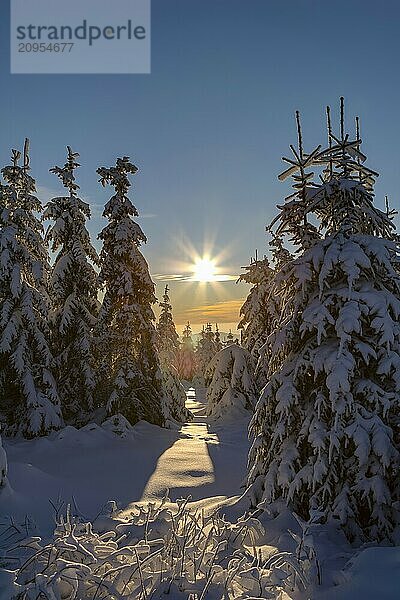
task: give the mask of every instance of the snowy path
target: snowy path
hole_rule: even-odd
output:
[[[188,395],[188,406],[195,415],[194,421],[183,425],[179,430],[166,430],[143,421],[138,423],[128,437],[120,438],[94,423],[78,430],[70,426],[48,437],[27,441],[4,440],[9,462],[9,479],[12,491],[5,491],[0,497],[0,515],[12,514],[23,519],[27,513],[37,522],[40,528],[51,530],[53,526],[53,510],[50,503],[57,504],[59,498],[65,503],[72,501],[87,518],[93,518],[108,500],[115,499],[123,509],[141,501],[161,499],[168,488],[172,500],[191,495],[193,501],[212,506],[242,492],[240,487],[246,472],[246,463],[248,450],[247,423],[243,421],[221,427],[214,427],[206,422],[204,390],[189,390]]]
[[[162,454],[142,494],[141,501],[149,501],[162,497],[167,489],[172,500],[190,495],[195,502],[212,497],[222,499],[240,494],[240,486],[245,473],[248,446],[247,435],[247,423],[243,422],[236,426],[221,427],[216,428],[207,423],[205,404],[205,389],[191,389],[187,393],[187,405],[194,415],[194,420],[181,426],[178,440]]]
[[[214,467],[208,449],[210,444],[219,444],[218,436],[214,433],[209,433],[209,427],[205,420],[205,404],[201,401],[204,397],[202,394],[200,402],[196,397],[196,390],[192,389],[187,394],[188,398],[187,405],[195,416],[194,421],[183,425],[180,430],[180,437],[159,459],[156,470],[152,475],[143,493],[142,500],[150,500],[160,496],[160,491],[168,489],[174,492],[172,496],[193,494],[195,488],[214,483],[215,479]]]

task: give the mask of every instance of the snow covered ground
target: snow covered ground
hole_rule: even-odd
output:
[[[93,519],[109,500],[116,500],[121,508],[127,508],[134,503],[152,501],[163,497],[168,488],[171,500],[191,495],[193,500],[212,505],[239,494],[241,485],[246,472],[248,445],[246,420],[228,427],[211,428],[206,422],[203,390],[199,390],[197,399],[194,390],[188,390],[188,406],[195,416],[194,422],[183,425],[180,430],[167,430],[141,421],[123,438],[103,428],[93,424],[79,430],[69,427],[47,437],[28,441],[3,440],[8,459],[10,491],[6,490],[0,497],[1,515],[12,514],[18,519],[22,519],[28,514],[37,524],[41,531],[50,532],[54,524],[52,503],[56,504],[60,499],[66,503],[72,502],[86,518]]]
[[[176,430],[165,430],[142,421],[119,437],[107,427],[91,425],[79,430],[70,427],[48,437],[29,441],[3,440],[9,463],[9,486],[0,495],[0,523],[7,524],[11,515],[17,524],[29,517],[30,529],[45,538],[53,534],[55,512],[64,515],[67,503],[72,503],[72,512],[81,514],[84,520],[94,521],[110,499],[118,502],[120,520],[127,518],[136,504],[161,500],[168,489],[171,501],[191,495],[191,507],[204,508],[207,512],[221,505],[228,518],[233,519],[241,513],[235,502],[241,493],[241,485],[245,475],[249,443],[247,437],[247,419],[217,425],[207,422],[205,414],[205,390],[189,389],[187,403],[195,419]],[[257,540],[257,550],[264,560],[280,552],[289,552],[294,557],[300,548],[290,531],[300,536],[301,544],[312,544],[317,560],[303,560],[305,577],[314,584],[319,575],[322,584],[302,594],[297,592],[281,598],[328,600],[394,600],[400,597],[400,548],[371,547],[355,552],[335,530],[317,525],[301,540],[301,526],[283,506],[271,514],[258,515],[265,531]],[[210,590],[205,600],[217,598]],[[243,597],[254,597],[250,592]]]

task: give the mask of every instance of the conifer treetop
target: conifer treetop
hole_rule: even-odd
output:
[[[129,188],[131,184],[128,177],[129,173],[133,175],[138,172],[138,168],[130,162],[129,157],[125,157],[121,158],[117,158],[115,167],[98,167],[97,172],[100,176],[100,182],[104,188],[108,184],[115,188],[115,193],[106,204],[102,216],[112,221],[121,223],[117,236],[120,241],[133,241],[138,247],[142,243],[146,243],[147,239],[140,226],[131,220],[131,217],[138,217],[139,213],[127,195]],[[99,235],[99,239],[105,239],[110,226],[107,226]]]
[[[125,156],[122,158],[117,158],[115,167],[105,168],[107,167],[98,167],[97,172],[100,176],[100,182],[104,187],[108,184],[115,188],[116,194],[120,196],[126,197],[131,184],[128,177],[128,173],[133,175],[138,172],[138,168],[134,164],[130,162],[129,157]]]
[[[10,187],[8,190],[8,195],[15,195],[21,202],[23,195],[30,203],[34,202],[35,206],[34,210],[40,211],[41,206],[39,200],[32,195],[36,192],[36,184],[34,179],[27,173],[30,169],[29,146],[30,146],[29,139],[26,137],[24,144],[24,149],[22,154],[20,150],[12,149],[11,154],[11,160],[12,164],[5,167],[1,170],[4,180]],[[23,156],[22,166],[18,163]]]
[[[308,154],[304,152],[299,112],[295,112],[298,136],[298,150],[291,146],[295,159],[282,158],[292,166],[278,176],[281,181],[292,176],[295,191],[285,199],[285,204],[278,206],[280,213],[271,223],[270,230],[279,222],[276,231],[276,236],[289,235],[294,244],[304,250],[310,247],[325,234],[329,235],[341,230],[359,231],[368,234],[391,238],[394,227],[392,220],[393,213],[382,211],[373,205],[374,193],[373,189],[378,173],[365,166],[366,157],[360,150],[361,142],[359,121],[356,117],[356,136],[353,140],[345,130],[344,107],[344,99],[340,98],[340,133],[336,136],[332,130],[330,107],[327,108],[328,147],[321,150],[320,145]],[[319,229],[308,220],[318,219],[320,224]],[[319,182],[313,171],[305,172],[310,167],[318,171]]]
[[[77,191],[80,186],[76,183],[74,174],[74,170],[80,167],[80,165],[77,161],[77,158],[79,158],[79,153],[73,152],[70,146],[67,146],[67,160],[63,167],[56,166],[50,169],[50,172],[56,174],[62,181],[64,187],[68,188],[70,193],[70,197],[76,196]]]

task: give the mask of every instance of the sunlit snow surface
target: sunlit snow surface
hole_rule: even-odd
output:
[[[207,423],[205,412],[205,389],[188,389],[188,407],[195,416],[194,421],[176,430],[165,430],[142,421],[125,432],[123,438],[116,435],[108,428],[92,424],[79,430],[70,427],[48,437],[30,441],[3,440],[9,463],[9,484],[0,494],[0,523],[7,523],[11,514],[17,523],[23,522],[27,514],[40,536],[50,536],[54,528],[54,506],[64,514],[66,504],[71,501],[74,513],[79,512],[85,520],[95,520],[110,499],[115,499],[120,507],[119,518],[123,518],[129,515],[135,504],[156,501],[164,496],[168,487],[171,501],[191,495],[193,507],[209,510],[222,506],[229,519],[236,519],[240,515],[244,505],[235,503],[242,491],[241,485],[245,477],[248,448],[247,429],[248,419],[215,424]],[[370,548],[354,551],[334,529],[322,528],[313,534],[322,572],[322,585],[316,594],[303,596],[315,600],[352,600],[359,597],[365,600],[394,600],[400,597],[400,548]],[[299,525],[289,512],[283,507],[273,514],[264,513],[257,515],[267,532],[257,547],[264,559],[278,551],[296,552],[296,545],[289,531],[299,533]],[[292,600],[304,600],[301,596],[296,595]]]
[[[205,392],[199,389],[196,399],[193,389],[188,394],[188,406],[195,415],[194,422],[183,425],[179,430],[168,430],[140,421],[124,439],[93,423],[79,430],[69,427],[48,437],[29,441],[3,440],[9,463],[9,481],[12,491],[4,490],[0,497],[0,515],[10,514],[23,519],[27,513],[36,521],[41,530],[51,531],[53,527],[53,511],[50,501],[54,504],[60,498],[66,503],[72,501],[86,518],[94,518],[109,499],[116,500],[122,510],[139,501],[150,501],[164,496],[168,487],[171,500],[190,495],[194,501],[213,506],[228,497],[238,497],[245,474],[248,448],[247,421],[212,430],[205,422]]]

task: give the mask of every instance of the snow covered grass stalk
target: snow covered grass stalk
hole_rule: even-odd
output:
[[[265,533],[259,521],[253,518],[244,518],[235,524],[228,522],[217,513],[207,515],[188,506],[188,499],[178,501],[171,510],[170,501],[166,496],[159,505],[137,506],[126,520],[119,519],[115,511],[98,517],[93,523],[81,521],[73,515],[68,505],[65,517],[60,517],[51,540],[45,540],[31,534],[29,527],[19,527],[14,524],[4,525],[0,535],[0,600],[45,598],[49,600],[95,600],[112,599],[158,600],[169,594],[173,599],[222,600],[238,600],[251,597],[279,599],[284,591],[291,594],[297,581],[304,590],[307,586],[301,563],[292,553],[278,553],[263,561],[258,545]]]

